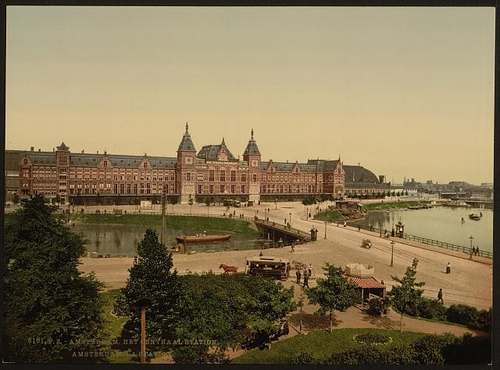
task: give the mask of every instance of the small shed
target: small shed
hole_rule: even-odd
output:
[[[345,275],[348,280],[352,283],[357,286],[360,296],[362,302],[369,298],[370,295],[374,295],[378,296],[382,298],[385,297],[386,291],[385,285],[378,281],[374,276],[374,267],[370,265],[366,266],[362,264],[355,263],[345,265]]]
[[[352,283],[357,286],[360,293],[361,301],[362,302],[369,298],[370,295],[375,295],[381,297],[381,298],[385,297],[386,289],[385,285],[381,283],[373,277],[353,277],[347,276],[348,280]]]

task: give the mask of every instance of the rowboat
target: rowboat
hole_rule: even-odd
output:
[[[220,235],[201,235],[181,236],[177,236],[176,238],[177,242],[182,243],[204,243],[211,242],[226,241],[230,239],[231,238],[231,234],[222,234]]]
[[[469,218],[473,220],[480,220],[481,218],[481,216],[476,214],[472,214],[474,213],[470,214],[469,213]]]

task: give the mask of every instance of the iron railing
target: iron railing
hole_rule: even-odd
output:
[[[469,255],[473,252],[471,247],[463,246],[428,238],[418,236],[410,234],[405,233],[402,235],[402,239],[414,241],[424,244],[455,251],[463,253]],[[355,225],[355,227],[361,228],[368,231],[377,232],[384,236],[386,232],[387,233],[392,236],[391,231],[381,229],[381,228],[368,227],[363,225]],[[479,249],[477,254],[472,254],[482,257],[491,258],[493,257],[493,253],[489,251]],[[395,235],[397,237],[401,236]]]

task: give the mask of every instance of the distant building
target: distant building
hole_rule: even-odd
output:
[[[17,194],[22,198],[37,194],[75,204],[138,204],[142,200],[159,201],[163,192],[170,201],[185,203],[192,201],[202,202],[211,199],[231,198],[256,202],[260,200],[300,199],[309,195],[334,198],[341,198],[347,195],[351,196],[383,194],[390,186],[370,171],[360,166],[344,165],[341,160],[309,160],[305,163],[263,161],[252,131],[241,161],[233,155],[222,138],[221,144],[203,146],[197,153],[187,124],[175,157],[120,155],[104,153],[73,153],[64,142],[51,152],[30,150],[6,150],[6,185],[7,197]]]

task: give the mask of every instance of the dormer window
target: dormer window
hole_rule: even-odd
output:
[[[107,161],[106,159],[103,163],[103,166],[106,167],[107,167],[108,162]]]

